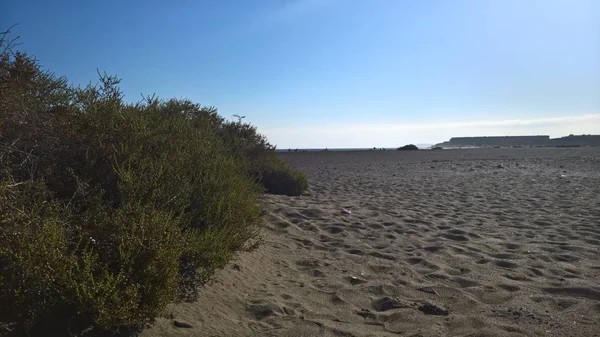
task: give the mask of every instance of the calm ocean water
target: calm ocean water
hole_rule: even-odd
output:
[[[396,150],[396,148],[326,148],[328,149],[322,148],[314,148],[310,149],[278,149],[275,151],[280,152],[321,152],[326,150],[329,151],[360,151],[379,150],[377,151],[386,150]]]

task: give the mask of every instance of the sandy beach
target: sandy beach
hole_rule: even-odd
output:
[[[172,336],[512,336],[600,336],[600,148],[485,149],[404,152],[398,151],[292,153],[280,154],[294,167],[308,172],[311,186],[307,194],[299,197],[265,195],[268,211],[262,245],[254,251],[242,253],[233,264],[218,274],[214,282],[203,289],[197,302],[176,305],[141,335],[145,337]]]

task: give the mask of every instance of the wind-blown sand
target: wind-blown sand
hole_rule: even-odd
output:
[[[268,196],[269,211],[263,245],[255,251],[241,254],[236,264],[219,273],[215,282],[202,291],[198,302],[174,306],[171,312],[174,318],[163,318],[141,335],[147,337],[170,336],[600,336],[600,148],[573,149],[490,149],[401,152],[397,151],[300,153],[281,154],[295,167],[307,171],[311,182],[309,193],[300,197]],[[174,327],[174,321],[189,323],[193,328]]]

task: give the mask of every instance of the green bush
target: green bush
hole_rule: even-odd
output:
[[[233,148],[237,156],[243,158],[243,161],[248,162],[248,172],[263,188],[268,193],[292,196],[298,196],[308,189],[308,181],[306,173],[292,169],[289,165],[279,158],[275,150],[275,147],[270,144],[264,136],[260,134],[254,126],[246,123],[241,123],[241,117],[238,121],[232,122],[224,122],[221,131],[221,136],[231,148]]]
[[[292,196],[300,196],[308,187],[308,180],[306,175],[304,172],[293,170],[289,165],[278,158],[274,152],[267,156],[261,161],[254,165],[252,175],[258,178],[257,179],[268,193]]]
[[[262,173],[262,183],[269,193],[276,194],[282,194],[292,196],[300,196],[308,187],[308,182],[306,174],[302,172],[295,171],[288,168],[278,170],[267,170]]]
[[[38,182],[15,183],[5,178],[0,184],[0,326],[5,325],[5,331],[0,330],[1,333],[26,326],[16,327],[16,323],[24,323],[50,311],[62,302],[64,291],[68,286],[65,282],[77,261],[69,251],[65,221],[60,217],[59,206],[54,202],[49,201],[48,192],[43,184]]]
[[[0,91],[0,335],[47,335],[51,332],[98,336],[108,333],[127,333],[141,328],[159,315],[168,303],[196,298],[199,287],[209,281],[217,270],[224,267],[237,252],[256,242],[262,224],[260,192],[300,195],[308,186],[305,174],[293,170],[276,155],[274,147],[249,124],[225,121],[214,108],[203,107],[186,100],[159,100],[152,97],[135,104],[125,102],[118,88],[119,79],[100,74],[100,85],[74,88],[67,85],[67,80],[42,70],[34,60],[24,54],[11,52],[0,40]]]

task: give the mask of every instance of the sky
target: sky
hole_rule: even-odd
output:
[[[139,101],[142,95],[156,94],[163,98],[187,98],[204,105],[215,106],[224,117],[243,115],[280,148],[394,147],[410,143],[438,143],[455,136],[518,135],[542,134],[557,137],[572,134],[600,134],[600,0],[236,0],[209,1],[179,0],[167,1],[145,0],[116,1],[18,0],[0,4],[0,31],[16,23],[13,33],[21,36],[19,49],[37,57],[44,68],[66,77],[75,85],[84,85],[97,80],[97,69],[122,78],[121,86],[127,101]]]

